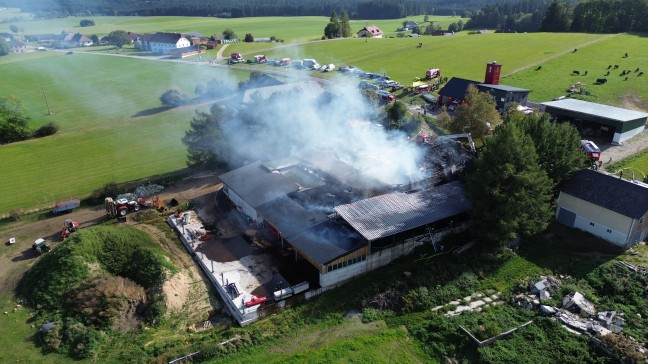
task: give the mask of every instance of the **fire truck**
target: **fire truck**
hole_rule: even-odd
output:
[[[585,152],[588,163],[590,163],[592,167],[596,168],[598,160],[599,162],[601,152],[599,147],[592,141],[588,140],[581,140],[581,146],[583,151]]]

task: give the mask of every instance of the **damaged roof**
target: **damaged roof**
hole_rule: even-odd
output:
[[[229,172],[219,176],[220,179],[229,189],[233,191],[247,203],[254,208],[298,190],[299,186],[283,175],[279,173],[272,173],[260,162],[255,162]]]
[[[327,213],[320,209],[308,209],[301,205],[296,201],[288,196],[284,196],[264,204],[257,208],[257,212],[261,215],[280,233],[283,238],[290,240],[297,235],[320,223],[327,220]]]
[[[348,254],[366,245],[367,242],[355,231],[341,222],[334,219],[330,219],[322,223],[314,226],[289,240],[290,244],[296,249],[313,261],[320,265],[326,264],[340,257]]]
[[[371,241],[422,226],[469,211],[472,207],[472,203],[465,198],[463,184],[459,181],[455,181],[426,190],[414,193],[394,192],[335,207],[336,212],[364,237]]]
[[[583,169],[578,171],[568,180],[561,186],[560,190],[565,193],[623,215],[636,219],[640,219],[648,210],[648,188],[636,183],[625,180],[613,175],[610,175],[589,169]]]

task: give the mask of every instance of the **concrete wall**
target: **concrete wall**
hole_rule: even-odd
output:
[[[256,311],[252,311],[243,313],[235,305],[229,295],[224,289],[221,284],[213,274],[209,268],[196,254],[189,240],[190,238],[183,233],[181,225],[177,223],[174,215],[171,215],[167,221],[169,225],[177,231],[180,236],[182,243],[197,263],[202,269],[205,274],[210,280],[216,289],[229,312],[240,325],[244,326],[258,320],[259,317]]]
[[[320,273],[320,285],[324,290],[332,288],[346,281],[388,264],[396,259],[409,254],[417,247],[426,244],[436,243],[447,236],[453,234],[463,231],[468,227],[468,223],[464,223],[458,225],[451,229],[440,231],[434,234],[431,241],[426,235],[424,235],[406,240],[396,245],[368,255],[366,260],[341,268],[328,272]]]
[[[643,127],[635,128],[623,133],[618,133],[618,128],[613,137],[612,143],[615,144],[620,144],[628,140],[634,136],[642,132],[645,128],[645,126],[641,126]]]
[[[240,196],[230,189],[226,187],[224,190],[225,194],[229,197],[230,201],[235,205],[240,212],[254,220],[258,221],[257,211],[248,204],[248,203],[243,200]]]
[[[588,232],[618,246],[627,247],[628,236],[633,224],[633,219],[570,195],[561,192],[559,196],[557,212],[561,208],[574,212],[576,216],[574,223],[572,227]]]

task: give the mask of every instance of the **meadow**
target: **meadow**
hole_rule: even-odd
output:
[[[118,51],[104,47],[77,49],[71,56],[57,51],[37,52],[0,57],[0,72],[3,76],[0,95],[13,95],[23,101],[32,118],[32,127],[36,128],[50,121],[60,124],[62,130],[53,137],[0,146],[0,158],[4,167],[0,180],[0,217],[14,210],[27,211],[51,206],[57,200],[72,197],[84,197],[107,183],[141,180],[185,169],[186,151],[180,140],[197,108],[208,108],[208,104],[165,110],[160,107],[159,96],[169,88],[179,88],[191,96],[197,84],[213,78],[230,80],[234,84],[248,77],[248,70],[274,70],[270,65],[250,65],[245,71],[207,66],[207,61],[215,58],[216,51],[210,50],[199,62],[196,56],[180,62],[159,62],[148,59],[119,57],[136,53],[130,48]],[[138,32],[173,31],[199,31],[209,35],[230,26],[241,36],[248,32],[262,37],[273,35],[285,40],[278,43],[241,43],[229,45],[224,53],[241,52],[248,58],[263,52],[269,57],[315,58],[322,64],[353,65],[370,72],[384,73],[406,85],[416,77],[422,77],[427,68],[441,68],[443,76],[482,80],[486,63],[494,60],[503,65],[502,83],[532,89],[530,100],[545,101],[563,94],[566,87],[576,81],[584,82],[594,95],[589,100],[618,105],[634,102],[635,107],[645,107],[648,85],[637,76],[627,81],[610,77],[607,85],[595,86],[588,79],[602,75],[608,63],[635,68],[648,69],[648,49],[642,46],[644,39],[639,35],[561,34],[469,34],[465,32],[445,37],[395,38],[369,39],[318,40],[328,18],[322,17],[228,19],[165,17],[144,18],[132,17],[91,17],[98,26],[83,29],[78,26],[80,18],[69,18],[20,22],[26,33],[58,33],[62,30],[106,33],[117,28]],[[404,19],[385,21],[353,22],[352,29],[375,23],[387,30],[398,28]],[[337,73],[302,72],[306,75],[341,80]],[[590,71],[588,78],[569,76],[574,69]],[[432,17],[434,21],[450,23],[459,19]],[[626,59],[618,59],[625,51],[631,56]],[[52,114],[48,115],[45,94]],[[411,19],[422,21],[422,16]]]

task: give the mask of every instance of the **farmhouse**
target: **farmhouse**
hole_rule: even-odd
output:
[[[267,162],[255,162],[219,176],[224,186],[222,190],[232,204],[272,241],[286,254],[293,254],[295,262],[304,262],[302,275],[308,280],[311,288],[324,290],[389,263],[397,258],[410,253],[418,246],[437,242],[444,236],[465,229],[472,206],[465,196],[462,182],[456,180],[438,185],[423,181],[419,184],[398,187],[387,181],[376,179],[324,152],[312,151],[296,157]],[[448,157],[438,145],[428,150],[431,159]],[[433,170],[444,170],[436,163]]]
[[[8,43],[10,50],[11,53],[23,53],[27,52],[27,48],[25,43],[11,39]]]
[[[382,38],[384,34],[383,33],[378,27],[371,25],[373,26],[368,26],[363,28],[357,33],[358,37],[373,38]]]
[[[567,98],[560,100],[542,103],[545,112],[549,113],[553,117],[560,121],[568,121],[574,124],[583,136],[591,136],[604,138],[605,142],[616,144],[620,144],[644,130],[648,115],[647,113],[595,103],[574,99]]]
[[[439,102],[442,104],[457,103],[461,103],[465,97],[468,88],[470,84],[474,85],[482,92],[490,93],[496,103],[496,107],[499,112],[504,112],[511,103],[517,103],[524,106],[527,104],[529,94],[531,90],[504,85],[499,84],[501,65],[494,62],[489,62],[486,68],[484,82],[482,83],[475,81],[454,77],[448,81],[444,87],[439,90]]]
[[[145,34],[140,38],[141,42],[141,49],[147,51],[160,54],[171,54],[171,51],[191,46],[190,40],[178,33],[170,33],[158,32],[149,37]]]
[[[583,169],[574,174],[560,189],[556,213],[557,220],[564,225],[586,231],[622,248],[627,248],[645,239],[648,232],[648,185],[638,182],[627,181],[616,176],[603,173],[588,169]]]

